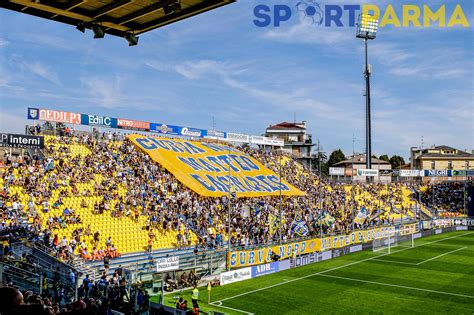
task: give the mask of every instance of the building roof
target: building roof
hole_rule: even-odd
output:
[[[236,1],[234,0],[163,0],[159,1],[147,0],[43,0],[39,1],[23,0],[10,0],[8,1],[0,1],[0,7],[39,17],[76,26],[80,26],[90,29],[94,23],[99,25],[103,28],[105,33],[122,37],[129,33],[137,35],[213,9]]]
[[[299,129],[303,130],[305,129],[304,124],[305,126],[305,122],[299,123],[282,122],[275,125],[270,125],[267,129],[267,130],[272,129]]]
[[[417,157],[418,159],[421,158],[474,158],[474,154],[469,153],[461,150],[456,149],[452,147],[444,145],[439,145],[441,146],[437,146],[430,148],[429,148],[422,150],[422,154]],[[443,151],[452,151],[456,152],[453,154],[449,154],[434,152],[428,152],[431,151],[438,151],[436,150]]]
[[[340,166],[350,164],[364,164],[366,163],[366,159],[365,154],[359,154],[361,155],[356,155],[345,160],[339,162],[331,166]],[[379,165],[390,164],[389,162],[372,157],[371,161],[372,165]]]

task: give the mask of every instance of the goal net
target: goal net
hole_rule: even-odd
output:
[[[394,231],[383,237],[379,238],[373,240],[373,252],[384,252],[389,254],[397,248],[414,248],[414,241],[413,234],[401,235],[400,231]]]

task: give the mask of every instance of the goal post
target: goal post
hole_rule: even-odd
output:
[[[398,247],[407,248],[414,248],[414,239],[413,234],[407,234],[403,235],[398,231],[393,231],[380,238],[374,239],[372,245],[373,252],[382,252],[390,254],[393,252],[394,248],[400,248]]]

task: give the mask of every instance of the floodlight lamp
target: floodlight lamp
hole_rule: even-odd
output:
[[[374,16],[367,14],[362,13],[364,14],[360,14],[358,19],[356,37],[358,38],[371,39],[375,39],[376,37],[376,32],[377,34],[379,19]]]
[[[134,35],[131,33],[126,33],[124,37],[127,41],[129,45],[130,46],[134,46],[138,44],[139,37]]]
[[[76,28],[78,30],[83,33],[85,33],[85,29],[86,29],[84,24],[82,23],[81,23],[77,25]]]
[[[94,34],[94,38],[104,38],[105,34],[104,30],[103,29],[100,25],[94,24],[93,23],[92,27],[91,27]]]
[[[171,14],[173,13],[177,13],[181,11],[181,5],[179,1],[176,1],[175,3],[168,5],[164,6],[163,8],[165,15]]]

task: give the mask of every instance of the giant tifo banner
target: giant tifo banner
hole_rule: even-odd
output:
[[[299,256],[300,255],[329,250],[343,247],[355,244],[361,244],[385,237],[395,231],[400,231],[400,235],[416,234],[416,224],[408,224],[403,226],[393,227],[382,227],[353,232],[349,234],[325,237],[321,239],[317,238],[281,245],[277,245],[251,250],[245,250],[233,251],[229,254],[228,258],[231,268],[236,268],[252,266],[271,262],[272,253],[279,255],[281,259],[290,258],[295,250]]]
[[[176,177],[180,182],[200,195],[214,197],[226,196],[229,192],[229,167],[230,169],[230,182],[231,192],[235,193],[237,197],[256,197],[274,195],[279,195],[280,191],[279,177],[254,159],[234,148],[223,145],[211,143],[204,143],[182,139],[175,139],[141,136],[143,135],[129,135],[128,138],[137,146]],[[281,188],[281,194],[287,196],[303,195],[305,194],[282,179]]]

